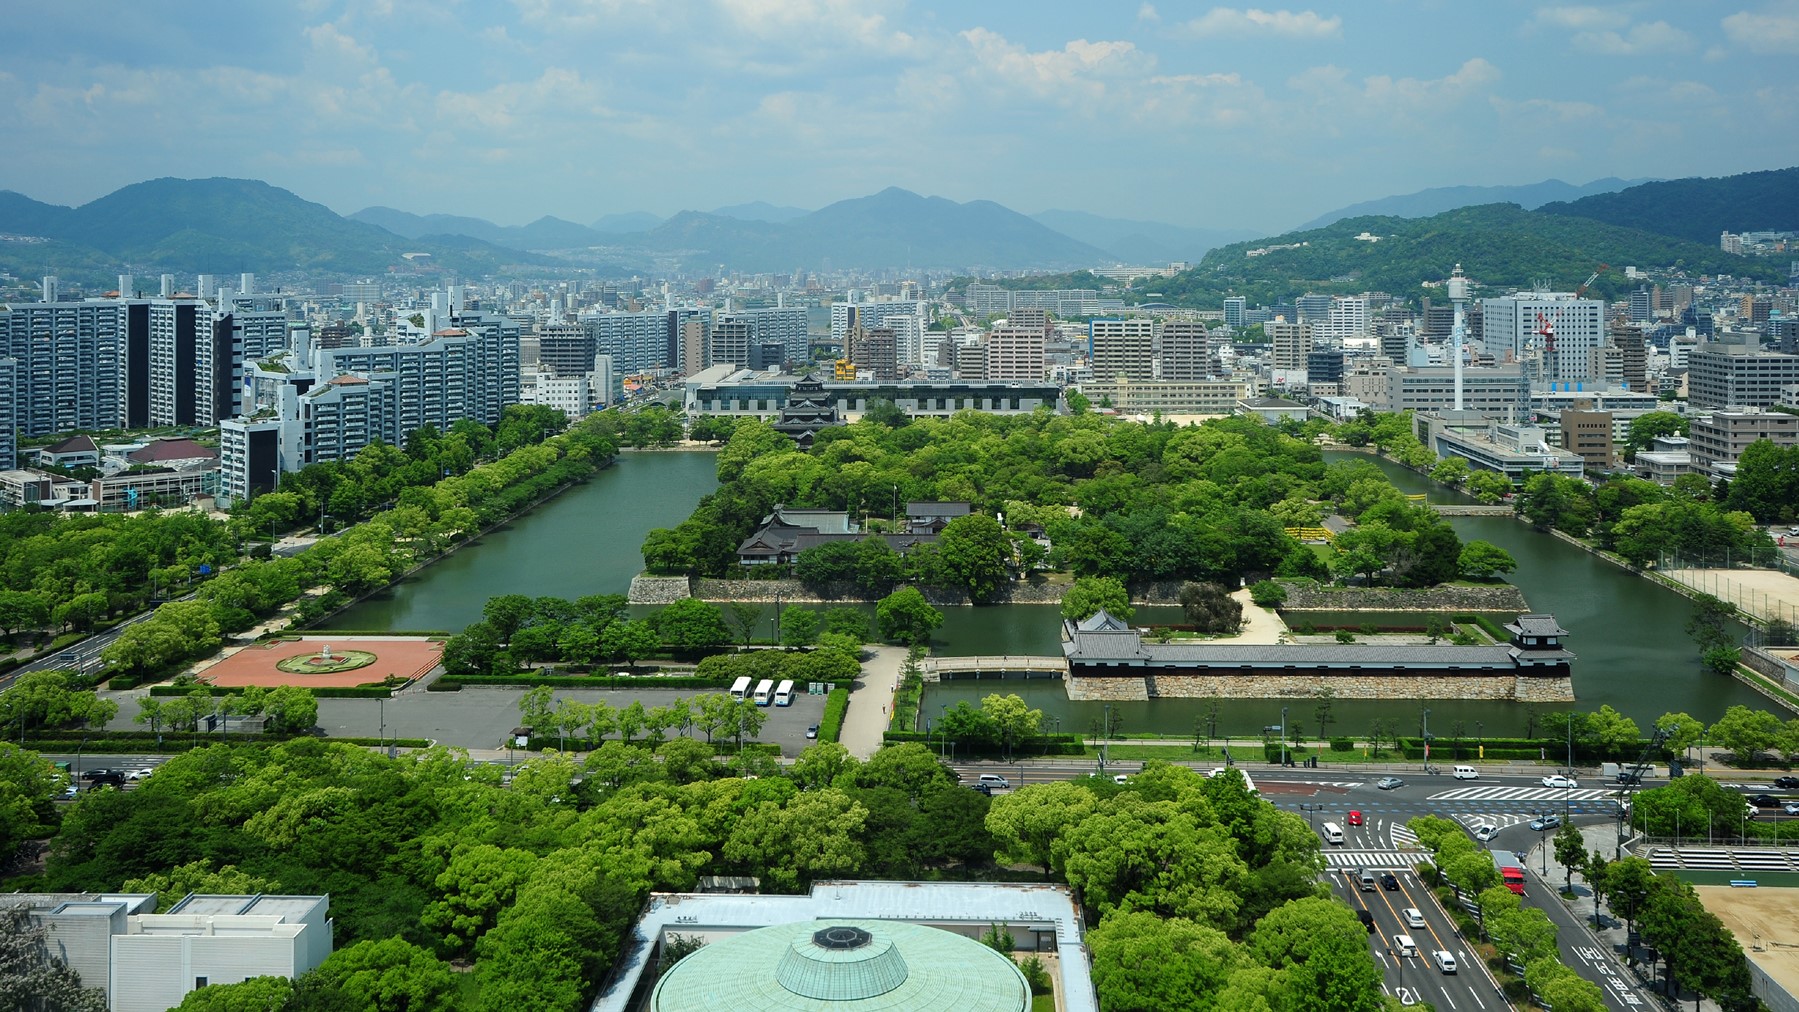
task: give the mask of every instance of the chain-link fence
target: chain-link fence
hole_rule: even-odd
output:
[[[1656,571],[1663,577],[1727,602],[1760,624],[1752,627],[1746,642],[1754,646],[1799,646],[1799,578],[1799,567],[1781,550],[1743,555],[1726,550],[1713,553],[1662,553]]]

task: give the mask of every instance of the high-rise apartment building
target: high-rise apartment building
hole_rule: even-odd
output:
[[[1330,295],[1308,294],[1295,298],[1295,307],[1298,319],[1317,324],[1328,320],[1333,300]]]
[[[1324,319],[1313,324],[1313,339],[1316,345],[1328,347],[1341,347],[1344,342],[1369,336],[1370,330],[1370,299],[1366,296],[1341,296],[1332,298],[1330,308]]]
[[[0,357],[14,358],[17,435],[31,437],[81,428],[96,429],[117,427],[122,422],[124,390],[124,314],[121,302],[114,301],[14,303],[0,317]]]
[[[1007,325],[995,326],[987,337],[985,379],[1002,382],[1039,383],[1043,380],[1045,371],[1047,326]]]
[[[1095,318],[1089,322],[1088,358],[1096,381],[1111,382],[1121,377],[1133,380],[1154,380],[1154,361],[1156,321],[1146,317],[1118,319]]]
[[[1272,343],[1271,364],[1276,372],[1295,372],[1307,368],[1308,357],[1314,349],[1313,324],[1304,322],[1290,323],[1282,321],[1271,321],[1264,324],[1264,333]]]
[[[858,327],[849,332],[846,350],[848,358],[858,370],[871,370],[876,381],[894,381],[898,375],[894,329],[884,327]]]
[[[16,422],[17,409],[16,372],[17,362],[14,358],[0,357],[0,470],[11,470],[17,467]]]
[[[733,310],[720,314],[714,326],[726,321],[747,325],[750,329],[745,342],[748,347],[764,347],[773,343],[781,346],[779,357],[768,364],[775,365],[789,363],[796,367],[804,365],[809,359],[808,327],[807,310],[803,307],[787,307],[783,306]],[[715,365],[716,360],[706,363]]]
[[[1223,300],[1223,316],[1225,325],[1236,329],[1245,326],[1248,304],[1247,298],[1239,296],[1227,297]]]
[[[1166,320],[1161,326],[1159,359],[1161,380],[1175,382],[1194,382],[1207,379],[1218,373],[1217,355],[1213,340],[1204,323],[1196,320]]]

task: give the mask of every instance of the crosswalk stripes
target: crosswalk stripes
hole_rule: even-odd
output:
[[[1472,830],[1484,824],[1490,824],[1502,829],[1528,821],[1532,817],[1527,814],[1497,812],[1485,814],[1457,813],[1454,817]]]
[[[1334,869],[1365,869],[1377,871],[1397,871],[1411,869],[1416,855],[1393,851],[1347,851],[1331,850],[1326,853],[1327,865]]]
[[[1505,787],[1496,786],[1460,788],[1431,795],[1429,801],[1592,801],[1616,798],[1617,792],[1611,789],[1575,789],[1528,787]]]
[[[1402,823],[1395,822],[1390,825],[1390,834],[1393,845],[1397,849],[1402,849],[1417,846],[1418,838],[1415,833]]]

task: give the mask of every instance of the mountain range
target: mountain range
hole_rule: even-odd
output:
[[[1520,185],[1439,187],[1355,203],[1318,217],[1292,230],[1299,231],[1322,228],[1345,218],[1368,216],[1426,217],[1462,207],[1496,203],[1512,203],[1528,210],[1536,209],[1551,202],[1575,200],[1589,195],[1613,192],[1641,184],[1648,180],[1623,180],[1613,176],[1578,186],[1555,179]]]
[[[1720,230],[1799,229],[1799,167],[1713,179],[1657,181],[1527,209],[1514,203],[1460,208],[1419,218],[1406,213],[1342,218],[1328,225],[1246,243],[1247,232],[1183,227],[1056,209],[1029,217],[984,199],[963,203],[892,188],[811,211],[756,202],[661,218],[638,212],[610,214],[587,225],[548,215],[522,226],[500,226],[480,218],[369,207],[348,217],[258,180],[222,179],[149,179],[72,209],[0,190],[0,270],[24,277],[53,273],[73,281],[106,281],[115,273],[289,271],[362,276],[430,264],[465,276],[579,267],[627,276],[659,269],[774,271],[903,267],[984,271],[1085,269],[1112,262],[1160,263],[1204,257],[1204,267],[1175,278],[1166,295],[1266,292],[1273,301],[1289,289],[1350,285],[1401,292],[1463,260],[1475,276],[1494,283],[1523,283],[1538,275],[1579,279],[1596,263],[1684,264],[1695,270],[1771,277],[1771,263],[1723,254],[1716,246]],[[1385,200],[1414,209],[1484,194],[1496,188],[1450,187]],[[1576,188],[1554,181],[1498,190],[1529,198],[1622,183],[1605,179]],[[1308,246],[1249,259],[1246,250],[1301,242]],[[1378,243],[1359,240],[1359,231],[1382,237]]]
[[[1777,283],[1786,277],[1787,262],[1724,253],[1714,239],[1706,244],[1670,234],[1541,209],[1532,211],[1510,203],[1458,208],[1428,217],[1367,216],[1343,219],[1330,225],[1213,249],[1195,268],[1154,282],[1156,291],[1175,304],[1216,307],[1227,294],[1248,297],[1252,305],[1282,303],[1308,292],[1346,294],[1377,290],[1408,298],[1418,294],[1420,282],[1441,281],[1459,263],[1481,289],[1501,292],[1527,286],[1542,277],[1569,291],[1602,264],[1633,264],[1644,268],[1677,266],[1693,274],[1730,274]],[[1592,289],[1600,298],[1617,299],[1633,287],[1620,268],[1603,270]],[[1715,191],[1729,186],[1726,180],[1693,180],[1691,190]]]
[[[200,273],[309,271],[348,274],[377,274],[405,265],[417,267],[425,253],[436,266],[463,273],[492,273],[516,266],[550,266],[556,261],[474,239],[442,243],[412,240],[371,224],[342,218],[324,206],[258,180],[161,178],[133,184],[76,208],[43,203],[10,191],[0,192],[0,233],[37,240],[0,242],[0,269],[28,277],[53,273],[73,279],[102,280],[120,271]]]
[[[1717,244],[1722,231],[1799,230],[1799,167],[1712,178],[1690,178],[1647,183],[1614,193],[1587,196],[1577,200],[1547,204],[1538,209],[1547,214],[1578,217],[1680,237],[1704,244]]]

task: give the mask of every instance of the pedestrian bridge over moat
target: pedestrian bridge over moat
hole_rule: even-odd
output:
[[[926,682],[969,678],[996,677],[1006,674],[1022,674],[1028,677],[1060,677],[1067,673],[1067,660],[1060,656],[1018,655],[990,655],[986,656],[951,656],[926,658],[920,661],[921,674]]]

